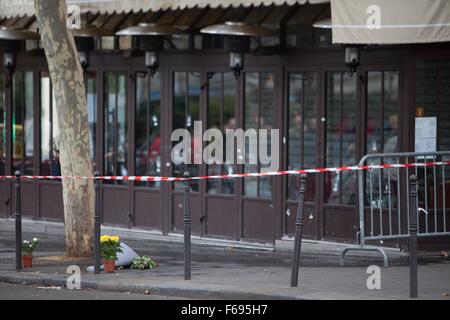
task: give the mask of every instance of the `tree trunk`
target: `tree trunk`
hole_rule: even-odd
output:
[[[80,63],[73,36],[67,27],[66,20],[67,5],[65,0],[35,0],[35,11],[41,35],[42,44],[45,50],[55,98],[60,136],[59,143],[61,171],[63,176],[92,176],[92,167],[90,149],[88,121],[85,87],[82,68]],[[92,181],[76,179],[78,180],[63,180],[63,192],[66,244],[66,255],[70,257],[86,257],[91,256],[92,252],[94,216],[94,190]]]

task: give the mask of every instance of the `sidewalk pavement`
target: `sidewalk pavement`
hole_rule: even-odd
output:
[[[157,269],[145,271],[129,270],[119,270],[114,274],[104,274],[96,275],[86,272],[86,268],[93,264],[91,259],[76,259],[68,260],[64,258],[64,239],[59,235],[47,235],[41,237],[42,243],[36,254],[33,270],[14,271],[14,233],[3,230],[0,234],[0,282],[35,284],[41,286],[65,286],[69,275],[65,273],[69,265],[79,265],[82,271],[81,284],[83,289],[95,289],[107,291],[141,293],[201,299],[371,299],[407,299],[409,295],[409,269],[404,263],[404,256],[390,259],[397,265],[387,268],[381,268],[381,290],[369,290],[367,286],[367,265],[374,264],[382,265],[380,258],[368,255],[363,259],[359,256],[351,256],[348,260],[351,267],[339,268],[338,251],[314,252],[306,250],[302,256],[298,288],[290,288],[291,253],[256,249],[206,246],[202,244],[193,244],[192,281],[183,281],[183,244],[175,241],[125,239],[123,240],[140,254],[150,256],[160,264]],[[419,267],[419,298],[450,300],[450,260],[441,258],[439,263],[422,263]],[[24,239],[34,237],[35,233],[24,233]],[[367,264],[363,267],[361,261]]]

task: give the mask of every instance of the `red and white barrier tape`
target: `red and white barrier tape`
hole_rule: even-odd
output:
[[[261,177],[274,176],[291,175],[308,174],[334,172],[357,171],[381,169],[404,168],[450,165],[450,161],[441,161],[439,162],[423,162],[415,163],[393,164],[366,165],[364,166],[345,166],[337,168],[327,168],[307,169],[283,171],[260,173],[245,173],[226,175],[222,175],[202,176],[186,178],[180,177],[165,177],[143,176],[101,176],[97,177],[69,176],[31,176],[27,175],[21,176],[21,180],[91,180],[114,181],[125,181],[148,182],[167,182],[190,181],[202,180],[225,179],[231,179],[249,177]],[[14,176],[0,176],[0,180],[13,180],[17,178]]]

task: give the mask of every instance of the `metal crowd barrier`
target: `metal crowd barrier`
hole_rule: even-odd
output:
[[[450,236],[449,220],[446,216],[450,211],[450,166],[447,162],[450,158],[450,150],[441,152],[368,154],[362,158],[359,165],[407,164],[407,167],[381,168],[358,172],[358,202],[357,209],[359,213],[359,229],[357,236],[359,247],[347,247],[342,251],[340,261],[342,267],[344,263],[344,256],[350,251],[376,251],[382,255],[386,268],[388,264],[388,258],[383,247],[368,247],[365,242],[372,241],[380,241],[406,239],[410,237],[409,226],[410,222],[409,213],[410,207],[409,200],[410,176],[414,175],[417,179],[417,191],[416,204],[418,209],[416,214],[417,218],[417,234],[419,238],[426,237]],[[427,162],[437,162],[433,165],[427,165]]]

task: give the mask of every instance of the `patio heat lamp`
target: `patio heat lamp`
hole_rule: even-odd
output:
[[[149,72],[150,76],[153,77],[159,67],[159,55],[164,49],[164,42],[165,38],[176,34],[180,34],[181,30],[171,26],[152,23],[141,23],[136,26],[134,26],[123,29],[115,34],[119,36],[131,36],[136,37],[139,49],[143,52],[145,52],[145,65]]]
[[[250,52],[250,42],[252,37],[267,36],[273,35],[271,31],[262,27],[248,24],[244,22],[233,22],[229,21],[222,24],[217,24],[203,28],[200,32],[206,34],[224,36],[225,45],[225,49],[230,52],[230,67],[237,79],[240,75],[244,67],[244,54]]]
[[[16,66],[16,60],[17,54],[22,48],[22,41],[27,40],[36,40],[40,39],[39,33],[14,27],[0,27],[0,47],[3,48],[3,65],[9,72],[12,75]]]
[[[95,26],[91,25],[87,25],[79,29],[73,29],[72,32],[74,36],[77,49],[79,53],[80,63],[84,71],[90,66],[90,53],[95,50],[95,37],[104,37],[113,36],[114,32],[110,30]]]

